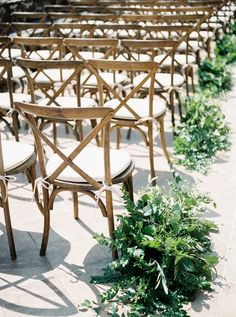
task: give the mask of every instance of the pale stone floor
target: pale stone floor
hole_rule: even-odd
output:
[[[43,219],[35,204],[32,200],[32,193],[24,175],[18,175],[16,181],[10,184],[9,199],[17,253],[17,260],[12,262],[9,255],[2,213],[0,215],[0,317],[45,316],[92,316],[91,312],[82,314],[78,310],[78,304],[87,298],[96,300],[101,289],[89,283],[91,275],[99,273],[111,259],[109,251],[97,244],[93,237],[96,232],[107,234],[107,225],[106,220],[94,206],[93,202],[80,194],[80,220],[76,221],[73,218],[71,194],[64,193],[59,195],[52,213],[50,239],[46,257],[39,256]],[[206,217],[216,222],[219,226],[220,232],[212,236],[214,247],[221,259],[217,269],[218,275],[214,284],[215,292],[209,295],[201,293],[188,309],[190,316],[215,317],[232,317],[236,316],[236,205],[236,189],[235,185],[236,165],[236,130],[235,126],[236,114],[236,84],[233,89],[221,102],[223,110],[232,129],[232,148],[230,152],[220,154],[208,175],[204,176],[178,168],[182,176],[188,179],[192,183],[198,180],[202,181],[199,185],[201,190],[209,192],[217,204],[217,209],[211,209],[207,211]],[[128,151],[134,158],[136,165],[136,169],[134,177],[134,186],[136,197],[139,190],[146,186],[149,173],[148,168],[148,153],[141,138],[133,132],[131,140],[127,141],[123,132],[122,148]],[[158,141],[158,145],[156,153],[156,168],[158,177],[158,184],[164,184],[170,176],[169,168],[163,157]],[[168,114],[166,126],[169,152],[173,151],[170,123]],[[116,214],[123,210],[121,202],[115,198]],[[22,139],[31,143],[31,136],[22,129],[23,133]],[[61,140],[66,144],[72,141],[72,135]],[[4,133],[5,137],[9,137],[9,133]]]

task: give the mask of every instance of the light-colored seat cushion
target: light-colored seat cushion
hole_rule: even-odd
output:
[[[100,59],[104,58],[104,56],[105,54],[101,52],[96,52],[84,51],[80,51],[79,50],[78,55],[82,56],[85,60],[92,59]],[[67,53],[69,54],[66,54],[64,58],[65,60],[69,60],[73,59],[73,54],[71,53]],[[76,58],[77,60],[77,57]]]
[[[8,92],[3,92],[5,93],[0,93],[0,108],[8,110],[10,107],[10,97]],[[31,96],[27,94],[19,93],[13,93],[13,101],[16,102],[31,102]]]
[[[178,65],[178,62],[181,65],[186,65],[186,55],[184,54],[175,54],[175,58],[174,56],[175,61],[174,65]],[[161,65],[164,66],[170,67],[172,62],[172,58],[169,56],[168,56]],[[161,54],[157,56],[153,59],[158,63],[160,63],[165,56],[165,54]],[[192,55],[188,55],[188,64],[191,63],[196,63],[196,57]]]
[[[114,74],[109,72],[100,72],[100,75],[109,85],[114,86],[115,84],[119,84],[126,81],[126,76],[125,76],[121,74],[115,74],[115,78],[114,79]],[[91,75],[89,79],[86,81],[86,85],[93,86],[97,86],[97,80],[95,76],[93,75]],[[83,82],[89,77],[87,76],[89,75],[85,74],[81,76],[81,82],[83,85]]]
[[[22,142],[18,142],[6,140],[2,140],[2,148],[3,156],[4,168],[4,172],[6,173],[16,168],[24,163],[33,155],[34,151],[34,147],[28,144]]]
[[[47,84],[53,82],[50,80],[53,80],[55,82],[61,82],[66,80],[71,76],[74,71],[75,70],[67,69],[62,69],[64,70],[58,69],[47,69],[43,71],[45,72],[40,72],[36,77],[35,77],[35,73],[32,74],[33,79],[34,77],[36,82],[44,84]]]
[[[144,118],[149,116],[149,100],[148,98],[144,99],[138,98],[132,98],[128,100],[127,104],[142,118]],[[159,98],[153,100],[153,117],[155,118],[163,114],[166,110],[166,103],[163,99]],[[130,111],[124,106],[123,106],[115,113],[115,118],[126,119],[133,119],[137,120],[136,119]],[[118,99],[113,99],[108,101],[103,105],[115,109],[120,103]]]
[[[171,75],[168,73],[157,73],[155,78],[158,82],[155,81],[154,87],[157,89],[160,88],[169,89],[167,88],[171,87]],[[181,86],[184,82],[184,78],[182,75],[178,74],[174,74],[173,79],[173,85],[176,86]],[[138,86],[138,85],[146,76],[146,74],[141,74],[135,77],[134,76],[133,82],[134,86]],[[149,89],[150,85],[150,79],[148,79],[143,85],[142,87],[148,89]]]
[[[10,50],[11,58],[16,58],[21,56],[21,50],[16,48],[11,48]],[[9,58],[9,53],[8,49],[5,49],[1,54],[2,57],[5,58]]]
[[[77,97],[75,96],[61,96],[56,98],[56,102],[62,107],[78,107],[77,102]],[[97,105],[97,104],[92,98],[82,97],[80,99],[81,103],[81,107],[96,107]],[[39,104],[42,105],[47,105],[49,101],[49,98],[45,98],[45,99],[40,100]],[[50,106],[57,106],[57,104],[53,103],[54,104],[50,104]]]
[[[200,31],[200,36],[204,38],[205,39],[210,38],[208,37],[212,37],[214,36],[213,32],[209,31]],[[195,32],[195,31],[191,33],[189,37],[191,41],[192,40],[198,40],[199,36],[198,32]]]
[[[200,48],[199,45],[198,41],[196,41],[190,40],[189,42],[188,40],[189,47],[193,49],[194,51],[199,49]],[[181,42],[179,46],[177,47],[177,51],[187,50],[186,49],[186,42]]]
[[[38,50],[31,52],[28,56],[29,59],[38,60],[43,59],[41,60],[54,59],[59,59],[60,56],[59,51],[55,51],[54,54],[50,57],[51,52],[52,54],[52,50],[48,50],[44,49],[46,50],[41,49],[43,50]]]
[[[94,147],[90,146],[83,149],[79,154],[73,161],[78,166],[85,172],[96,180],[99,181],[103,181],[105,173],[104,168],[104,152],[103,148]],[[128,168],[132,160],[129,154],[123,151],[119,150],[110,150],[111,173],[111,177],[113,178],[119,175]],[[67,167],[56,179],[71,182],[87,182],[83,178],[70,167]],[[62,163],[62,159],[55,153],[49,160],[46,167],[47,173],[49,175],[53,173],[58,166]],[[71,153],[74,147],[63,150],[63,153],[67,156]]]

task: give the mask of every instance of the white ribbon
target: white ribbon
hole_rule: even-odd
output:
[[[121,192],[120,188],[117,187],[119,186],[111,185],[107,185],[103,182],[102,181],[103,186],[101,186],[101,187],[96,194],[95,197],[96,200],[95,207],[98,207],[98,203],[101,198],[102,193],[107,190],[108,191],[110,191],[118,196],[119,200],[122,201],[121,198]]]
[[[11,108],[10,109],[7,113],[6,115],[7,117],[11,117],[12,116],[14,112],[18,112],[15,107]]]
[[[149,174],[148,179],[148,183],[146,187],[145,186],[145,191],[149,188],[153,181],[157,179],[159,176],[158,176],[151,178]]]
[[[149,117],[145,117],[138,120],[138,123],[142,123],[146,121],[152,121],[157,128],[158,130],[159,128],[159,124],[158,120],[155,119],[155,118],[148,116]]]
[[[6,194],[5,196],[5,200],[6,202],[8,197],[7,182],[15,181],[16,179],[16,177],[11,175],[0,175],[0,180],[2,180],[5,187]]]
[[[38,177],[35,181],[34,185],[33,198],[34,199],[36,191],[37,188],[38,192],[39,201],[42,202],[42,197],[43,193],[42,188],[44,187],[46,189],[50,189],[50,188],[52,184],[51,184],[45,179],[48,179],[49,176],[47,176],[43,178],[42,177]]]

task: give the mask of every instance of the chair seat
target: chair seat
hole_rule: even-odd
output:
[[[9,92],[3,92],[5,93],[0,93],[0,108],[7,110],[10,108],[10,101]],[[13,101],[16,102],[31,102],[31,96],[27,94],[19,93],[13,93]]]
[[[11,170],[15,169],[27,161],[34,153],[34,147],[28,144],[22,142],[18,142],[6,140],[2,140],[2,148],[4,167],[4,172],[6,173],[11,171]]]
[[[157,73],[156,76],[156,80],[159,82],[155,82],[154,87],[157,89],[167,89],[171,87],[171,74],[167,73]],[[173,85],[176,86],[181,86],[184,82],[184,78],[182,75],[178,74],[174,74],[173,79]],[[137,86],[146,76],[145,74],[141,74],[135,77],[134,76],[133,82],[134,86]],[[143,85],[142,87],[148,89],[149,89],[150,85],[150,79],[148,79]]]
[[[103,181],[105,173],[104,168],[104,152],[103,148],[93,147],[84,148],[74,160],[73,162],[81,168],[85,172],[89,175],[93,177],[96,181]],[[119,150],[114,150],[110,150],[111,173],[111,177],[113,178],[119,175],[123,172],[128,168],[132,161],[132,160],[129,154],[123,151]],[[57,180],[69,182],[87,183],[85,179],[84,179],[70,167],[67,167],[57,178]],[[55,153],[49,160],[46,167],[47,175],[52,174],[55,169],[63,162],[61,158]],[[62,151],[67,157],[75,147],[69,148]]]
[[[186,59],[186,55],[184,54],[175,54],[175,64],[178,65],[178,64],[182,65],[182,66],[187,64]],[[163,66],[170,67],[172,62],[172,58],[169,56],[168,56],[161,65]],[[154,59],[155,62],[160,63],[165,56],[165,54],[163,54],[156,56]],[[188,63],[196,63],[196,57],[192,55],[188,55]]]
[[[199,49],[200,48],[199,45],[198,41],[195,40],[192,40],[188,41],[189,46],[194,50],[194,51]],[[178,51],[186,50],[186,42],[181,42],[179,46],[177,48]]]
[[[200,31],[200,36],[204,38],[205,39],[210,38],[208,37],[212,37],[214,36],[213,32],[209,31]],[[191,41],[192,40],[198,40],[199,36],[199,33],[197,32],[192,32],[189,37]]]
[[[100,75],[109,85],[114,86],[115,84],[119,84],[126,81],[126,76],[125,76],[121,74],[115,74],[115,78],[113,73],[105,72],[100,72]],[[86,81],[86,85],[91,86],[97,86],[97,80],[95,76],[96,75],[91,75],[89,79]],[[81,76],[81,82],[83,85],[83,82],[89,77],[87,76],[89,75],[85,74]]]
[[[78,107],[77,101],[77,97],[75,96],[59,96],[61,97],[57,97],[56,100],[60,106],[65,107]],[[83,97],[80,98],[81,106],[82,107],[94,107],[98,106],[96,102],[91,98]],[[49,101],[49,98],[44,99],[40,100],[39,104],[42,105],[47,105]],[[49,105],[52,106],[58,106],[54,103],[53,103]]]
[[[73,70],[69,69],[62,69],[64,70],[56,69],[47,69],[43,71],[45,72],[41,72],[35,77],[35,81],[38,83],[45,84],[52,83],[52,81],[57,82],[61,82],[68,79],[73,73]],[[37,73],[33,73],[32,75],[33,79],[34,77],[36,74]]]
[[[28,58],[36,60],[43,59],[41,60],[45,60],[49,59],[49,57],[51,52],[51,50],[41,49],[43,50],[38,50],[34,51],[30,54],[29,54]],[[53,55],[50,58],[51,59],[59,59],[60,56],[59,51],[55,51]]]
[[[16,48],[11,48],[10,50],[11,58],[16,58],[21,56],[21,50]],[[9,58],[9,52],[7,48],[6,50],[4,50],[1,54],[2,57],[5,58]]]
[[[100,52],[80,51],[82,52],[78,52],[78,55],[82,56],[85,60],[92,59],[100,59],[104,58],[104,53]],[[69,54],[66,54],[64,58],[65,60],[69,60],[73,59],[73,54],[71,53],[67,53]]]
[[[138,98],[132,98],[128,100],[127,104],[142,118],[148,117],[149,115],[149,100],[148,98],[144,99]],[[158,98],[153,100],[153,117],[156,118],[165,113],[166,109],[166,101],[160,98]],[[123,106],[115,113],[115,118],[119,119],[130,120],[134,119],[136,120],[131,112],[124,106]],[[113,99],[108,101],[103,105],[106,107],[110,107],[114,109],[118,106],[120,102],[119,101],[118,99]]]

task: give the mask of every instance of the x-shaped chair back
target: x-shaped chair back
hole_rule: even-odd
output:
[[[134,51],[135,52],[139,53],[144,52],[148,53],[152,58],[152,59],[159,53],[164,54],[164,56],[162,60],[158,63],[158,69],[162,68],[162,65],[166,58],[171,57],[171,64],[169,69],[167,70],[170,72],[171,76],[171,83],[172,87],[174,84],[173,80],[173,76],[175,69],[174,58],[176,50],[179,44],[179,41],[175,40],[154,40],[156,41],[148,40],[124,40],[120,42],[123,49],[124,53],[128,53],[127,54],[130,58],[130,60],[134,60],[136,56],[133,56]],[[160,82],[158,80],[158,75],[155,80],[155,81],[160,87],[164,88]]]
[[[11,16],[12,21],[17,22],[35,22],[33,23],[41,22],[45,22],[47,18],[47,14],[44,12],[13,12],[12,11]]]
[[[107,24],[97,25],[94,35],[98,37],[106,38],[105,37],[110,38],[125,39],[123,38],[136,39],[140,39],[141,37],[141,32],[143,29],[141,25],[137,24],[117,24],[119,23],[114,24],[108,23],[110,24],[105,23]]]
[[[96,76],[98,84],[99,95],[100,99],[100,105],[103,106],[104,102],[104,95],[103,91],[105,87],[112,99],[114,98],[118,100],[119,102],[114,110],[115,113],[118,112],[121,107],[125,107],[132,115],[135,122],[141,119],[137,112],[132,109],[128,104],[128,101],[139,93],[143,85],[148,81],[150,82],[149,91],[149,116],[153,116],[153,100],[154,88],[155,76],[158,69],[158,64],[154,62],[141,62],[119,61],[93,60],[87,62],[87,66],[90,70]],[[120,71],[129,73],[136,72],[144,72],[145,74],[144,78],[140,82],[137,86],[136,86],[124,97],[112,86],[98,74],[104,69],[108,69],[112,71]]]
[[[62,59],[63,55],[63,45],[62,38],[60,38],[54,37],[56,38],[48,37],[14,37],[13,39],[13,43],[18,47],[21,49],[21,57],[25,59],[49,60],[56,59]]]
[[[96,27],[95,26],[90,24],[72,23],[53,23],[52,27],[52,31],[54,35],[54,36],[66,38],[78,37],[79,38],[86,38],[93,37],[93,34]]]
[[[80,51],[85,51],[88,47],[93,53],[97,50],[99,51],[103,50],[104,55],[103,59],[107,59],[111,56],[115,57],[117,45],[118,45],[118,40],[114,39],[108,39],[104,38],[99,39],[90,38],[86,39],[64,39],[63,42],[65,46],[72,54],[72,55],[71,59],[80,60],[84,60],[84,58],[80,55]]]
[[[102,184],[95,180],[92,175],[88,175],[80,166],[76,165],[73,161],[83,150],[87,146],[89,146],[96,136],[103,130],[104,143],[103,141],[104,149],[104,169],[105,171],[104,182],[109,185],[111,184],[110,162],[109,151],[109,124],[114,114],[113,109],[105,107],[101,108],[56,108],[57,107],[50,108],[31,104],[19,103],[15,103],[16,109],[21,112],[21,114],[31,127],[34,136],[38,157],[41,176],[44,180],[46,177],[48,182],[53,183],[57,182],[57,178],[68,166],[77,173],[79,178],[84,180],[84,182],[94,189],[101,189]],[[52,121],[69,120],[67,121],[92,119],[97,120],[97,124],[84,139],[73,148],[70,154],[64,154],[61,148],[52,143],[45,133],[39,129],[36,118],[36,117],[48,118]],[[46,168],[46,158],[43,143],[46,143],[52,151],[58,155],[61,159],[61,162],[48,176]]]
[[[11,29],[17,36],[28,37],[45,37],[50,36],[51,27],[51,23],[45,22],[13,22],[11,25]]]
[[[64,60],[56,61],[51,60],[45,61],[41,60],[19,59],[15,60],[19,66],[24,70],[28,81],[28,85],[32,98],[32,102],[35,103],[36,101],[35,92],[39,91],[40,95],[47,99],[47,105],[50,106],[51,105],[60,107],[64,106],[55,99],[60,96],[64,95],[66,90],[69,89],[73,96],[75,95],[73,88],[76,87],[76,95],[79,107],[80,103],[80,96],[79,75],[83,68],[85,64],[81,61],[62,61]],[[59,72],[59,78],[54,79],[55,71]],[[33,68],[34,72],[30,71]]]

